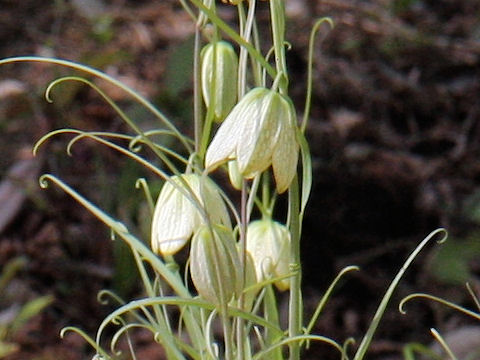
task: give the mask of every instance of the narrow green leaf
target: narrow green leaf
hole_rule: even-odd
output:
[[[33,317],[41,312],[45,308],[53,302],[53,296],[43,296],[32,300],[23,305],[11,325],[11,331],[14,332],[18,330],[29,320]]]

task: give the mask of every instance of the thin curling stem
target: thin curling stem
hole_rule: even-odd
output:
[[[353,360],[362,360],[364,357],[368,349],[373,337],[387,306],[390,299],[394,291],[401,279],[407,269],[419,253],[431,239],[437,236],[437,234],[442,234],[442,238],[438,242],[440,243],[446,240],[447,234],[446,230],[440,228],[430,233],[415,249],[410,255],[391,283],[380,303],[368,329],[362,340]]]

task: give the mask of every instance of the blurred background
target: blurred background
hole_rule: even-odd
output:
[[[335,29],[321,28],[315,51],[312,113],[308,131],[314,166],[314,186],[304,225],[303,251],[305,302],[308,317],[333,278],[346,265],[359,265],[361,270],[342,281],[322,314],[314,331],[341,341],[352,335],[359,341],[388,285],[414,247],[436,227],[445,227],[451,236],[445,245],[431,245],[418,257],[399,286],[367,356],[371,359],[401,359],[405,344],[434,342],[428,331],[433,326],[448,338],[461,359],[475,351],[480,358],[480,323],[436,304],[420,301],[410,303],[404,316],[397,311],[398,301],[415,290],[435,294],[475,310],[475,304],[465,287],[467,280],[480,295],[480,101],[480,0],[287,0],[291,93],[301,115],[304,104],[308,40],[311,27],[319,17],[331,16]],[[148,240],[147,205],[134,183],[138,177],[147,177],[155,196],[162,185],[138,165],[91,141],[76,144],[71,158],[64,151],[70,136],[56,137],[41,148],[36,158],[31,155],[32,144],[47,132],[62,127],[90,130],[124,132],[129,130],[95,92],[77,83],[63,84],[52,90],[53,103],[46,103],[43,92],[52,80],[75,72],[57,66],[24,63],[0,66],[0,359],[74,360],[91,358],[93,351],[74,333],[60,341],[59,330],[66,325],[79,326],[91,335],[112,307],[100,305],[95,297],[100,289],[111,288],[129,300],[140,295],[135,270],[122,243],[110,240],[110,232],[71,199],[53,187],[41,191],[37,179],[44,172],[54,173]],[[193,25],[177,1],[79,0],[0,0],[0,58],[23,55],[52,56],[85,63],[118,78],[150,99],[187,133],[192,134],[191,78]],[[159,126],[156,120],[122,92],[101,81],[95,81],[146,130]],[[139,333],[134,339],[139,359],[163,359],[149,335]],[[338,359],[338,355],[326,346],[312,345],[305,359]],[[234,7],[221,6],[222,16],[229,21],[235,19]],[[259,19],[268,20],[268,3],[259,3]]]

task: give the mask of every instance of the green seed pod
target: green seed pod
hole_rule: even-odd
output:
[[[290,233],[286,226],[274,221],[270,219],[263,219],[251,222],[248,226],[247,233],[247,250],[253,258],[258,281],[262,281],[271,278],[286,276],[290,273],[289,264],[290,259],[289,257],[290,241],[291,243]],[[282,291],[287,290],[290,286],[290,280],[286,278],[274,282],[277,288]]]
[[[203,207],[210,218],[210,222],[214,224],[222,224],[228,228],[232,228],[226,206],[216,186],[211,179],[194,174],[185,174],[180,177],[174,175],[171,179],[171,182],[166,182],[163,187],[158,198],[155,208],[152,223],[151,245],[154,252],[158,254],[171,255],[179,251],[188,241],[196,229],[201,225],[205,223],[204,219],[201,215],[200,209]],[[188,197],[190,190],[200,203],[196,204],[193,201],[193,196]]]
[[[206,152],[205,165],[209,170],[213,170],[224,162],[235,159],[240,173],[244,178],[251,178],[264,171],[271,165],[276,183],[277,191],[281,193],[287,190],[296,172],[298,159],[299,147],[296,136],[297,127],[295,111],[290,100],[277,92],[269,89],[259,87],[248,92],[232,110],[224,121],[215,135]]]
[[[240,293],[241,280],[240,275],[240,261],[232,231],[225,227],[217,225],[211,228],[204,226],[200,227],[193,236],[190,254],[190,270],[193,283],[200,296],[208,301],[218,305],[228,303],[233,297],[237,297]]]
[[[211,43],[205,46],[201,54],[201,79],[203,96],[206,106],[210,108],[212,99],[214,99],[214,106],[215,120],[219,122],[223,121],[235,104],[237,100],[237,85],[238,59],[234,49],[230,44],[224,41],[220,41],[215,43]]]

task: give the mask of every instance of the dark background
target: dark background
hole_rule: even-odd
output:
[[[435,327],[447,337],[462,334],[461,339],[473,339],[474,345],[460,345],[459,351],[480,350],[479,323],[431,302],[418,301],[409,305],[407,315],[400,315],[396,307],[401,298],[415,291],[429,292],[474,309],[474,304],[463,285],[468,280],[479,294],[480,150],[480,0],[415,0],[325,1],[287,0],[288,39],[293,46],[287,57],[291,72],[291,95],[301,115],[304,101],[308,38],[312,24],[323,15],[333,18],[335,29],[321,28],[315,51],[312,113],[307,134],[313,155],[314,185],[304,225],[303,252],[307,317],[311,313],[330,282],[345,265],[360,265],[361,271],[347,276],[332,297],[319,320],[315,332],[342,341],[351,335],[360,341],[380,299],[406,257],[424,237],[439,226],[448,229],[450,238],[445,245],[429,245],[418,257],[397,290],[367,357],[371,359],[400,359],[403,346],[410,342],[432,343],[428,328]],[[52,172],[148,238],[147,207],[140,192],[134,186],[137,177],[148,177],[155,195],[160,185],[150,174],[101,146],[87,141],[76,145],[73,158],[64,153],[69,136],[52,139],[33,160],[29,152],[34,142],[50,130],[65,127],[105,131],[127,131],[120,118],[92,91],[77,84],[61,85],[53,91],[54,104],[48,104],[42,97],[48,82],[73,72],[55,66],[24,63],[0,67],[0,172],[3,189],[0,198],[0,265],[20,255],[29,260],[0,299],[0,315],[29,299],[48,294],[55,296],[53,304],[10,337],[21,349],[7,359],[87,359],[93,353],[75,334],[59,341],[58,332],[65,325],[77,325],[92,334],[110,308],[99,305],[95,296],[100,289],[112,288],[129,298],[137,295],[137,285],[130,261],[120,243],[110,241],[108,231],[70,198],[54,188],[39,190],[37,178],[43,172]],[[192,133],[191,116],[191,21],[176,1],[70,1],[0,0],[0,57],[24,55],[52,56],[78,61],[106,71],[146,95],[188,133]],[[143,128],[154,128],[159,123],[121,92],[97,81]],[[135,339],[140,359],[162,359],[149,336],[140,333]],[[325,346],[312,346],[306,358],[338,359],[338,355]],[[224,6],[222,12],[226,19],[234,19],[233,8]],[[260,18],[267,19],[267,3],[259,3]]]

